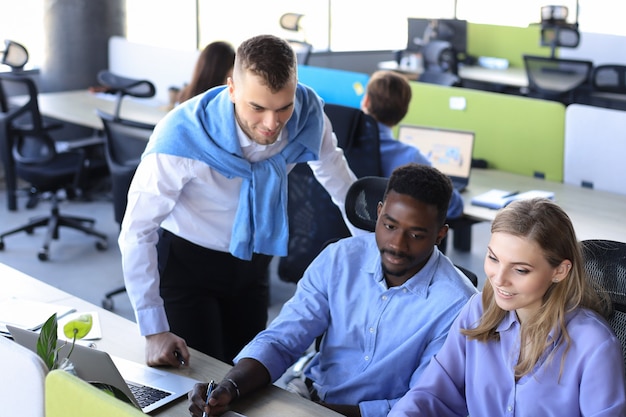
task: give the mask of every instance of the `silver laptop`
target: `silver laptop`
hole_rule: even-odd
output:
[[[410,125],[399,125],[398,138],[401,142],[415,147],[430,161],[432,165],[450,178],[455,188],[461,193],[467,187],[470,177],[475,136],[474,132]]]
[[[78,376],[85,381],[102,383],[110,385],[119,389],[139,408],[145,413],[153,411],[187,394],[197,381],[193,379],[116,357],[112,357],[106,352],[76,344],[70,358],[76,370]],[[21,345],[35,352],[39,333],[14,327],[9,325],[8,328],[15,341]],[[59,353],[59,357],[64,358],[69,351],[71,343],[67,343]]]

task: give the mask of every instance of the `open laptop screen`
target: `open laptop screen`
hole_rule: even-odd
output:
[[[475,136],[473,132],[453,130],[411,125],[400,125],[398,135],[400,141],[418,148],[423,155],[427,157],[433,166],[452,179],[461,179],[469,180],[471,170],[472,156]]]

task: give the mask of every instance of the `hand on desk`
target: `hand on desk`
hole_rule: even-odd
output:
[[[168,365],[174,367],[189,365],[190,355],[185,340],[170,332],[164,332],[157,334],[146,336],[146,363],[150,366],[157,366]]]
[[[228,410],[228,406],[233,399],[233,395],[227,384],[218,384],[211,393],[208,405],[206,401],[207,383],[199,383],[195,385],[193,390],[189,392],[188,396],[189,410],[192,416],[197,417],[203,417],[205,410],[207,416],[219,416]]]

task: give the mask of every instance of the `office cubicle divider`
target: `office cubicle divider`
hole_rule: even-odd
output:
[[[471,23],[469,23],[467,28],[468,44],[467,50],[469,55],[477,57],[481,56],[503,58],[509,60],[509,66],[523,68],[524,66],[522,55],[526,54],[550,56],[550,48],[540,46],[540,29],[539,25],[531,25],[525,28]]]
[[[626,111],[576,104],[567,106],[565,124],[564,160],[564,183],[622,194],[626,194],[626,164],[624,164],[624,155],[626,155],[626,141],[624,141],[624,132],[626,132]]]
[[[336,69],[311,66],[298,66],[298,75],[299,81],[313,88],[324,101],[325,103],[342,105],[351,107],[360,108],[360,103],[365,92],[366,85],[369,80],[369,75],[364,73],[348,71]]]
[[[476,138],[473,157],[487,160],[489,167],[522,175],[542,177],[546,179],[561,182],[563,178],[565,106],[556,102],[511,95],[454,87],[447,87],[417,82],[410,82],[413,94],[408,113],[401,123],[474,131]],[[464,110],[451,110],[451,102],[465,101]]]

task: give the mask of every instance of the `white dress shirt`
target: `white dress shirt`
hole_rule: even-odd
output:
[[[156,247],[159,226],[182,238],[201,246],[215,250],[228,252],[232,228],[239,199],[240,178],[228,179],[201,161],[171,155],[150,153],[144,157],[138,167],[129,190],[127,206],[118,242],[121,250],[125,284],[142,335],[149,335],[170,330],[159,289],[159,278]],[[316,178],[329,193],[334,203],[340,208],[345,221],[353,235],[361,233],[346,220],[344,206],[345,196],[349,187],[356,179],[349,167],[341,149],[337,147],[337,141],[330,122],[326,116],[319,160],[308,162]],[[285,128],[276,142],[270,145],[261,145],[249,139],[237,125],[239,142],[245,158],[252,162],[268,158],[278,153],[286,146],[288,136]],[[288,166],[288,170],[293,169],[293,164]]]

